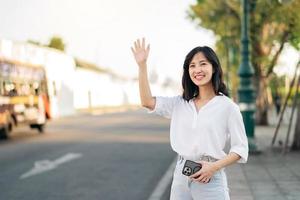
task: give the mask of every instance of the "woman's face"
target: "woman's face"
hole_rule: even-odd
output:
[[[200,53],[195,54],[190,63],[189,68],[189,74],[191,79],[195,85],[199,86],[203,86],[207,84],[211,83],[211,80],[213,72],[213,67],[211,63],[207,60],[203,53],[199,52]]]

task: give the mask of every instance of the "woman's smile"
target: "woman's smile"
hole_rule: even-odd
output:
[[[195,79],[199,81],[200,81],[206,76],[203,74],[198,74],[194,76],[194,80]]]

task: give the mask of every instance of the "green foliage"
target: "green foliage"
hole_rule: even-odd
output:
[[[38,46],[42,46],[43,45],[39,42],[34,40],[27,40],[28,43],[33,44]]]
[[[281,76],[279,77],[274,75],[270,75],[272,76],[270,77],[268,86],[270,87],[272,96],[274,97],[277,94],[281,96],[285,96],[286,95],[285,80],[285,76]]]
[[[53,36],[50,40],[50,43],[49,41],[48,47],[57,49],[61,51],[64,51],[65,49],[65,45],[62,38],[61,38],[57,36]]]
[[[255,0],[249,0],[250,4],[250,27],[251,27],[249,35],[251,40],[251,54],[253,66],[257,77],[267,77],[271,74],[281,52],[285,44],[289,43],[294,47],[298,49],[300,48],[300,0],[294,0],[287,3],[281,3],[277,0],[263,0],[259,1]],[[216,0],[212,1],[204,0],[198,0],[196,4],[190,6],[189,15],[192,20],[198,22],[198,25],[211,30],[217,35],[218,40],[216,46],[218,54],[221,58],[221,60],[226,60],[228,56],[228,51],[233,48],[239,50],[236,52],[240,52],[241,22],[241,0]],[[239,64],[230,62],[231,68],[237,68]],[[240,59],[240,53],[235,54],[236,60]]]

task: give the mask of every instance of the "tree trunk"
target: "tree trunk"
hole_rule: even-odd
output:
[[[300,103],[298,99],[297,110],[297,116],[295,130],[294,139],[292,144],[292,148],[290,149],[295,150],[300,150]]]
[[[267,93],[267,79],[264,77],[257,77],[256,84],[257,89],[256,106],[256,124],[261,125],[268,125],[268,109],[269,105]]]

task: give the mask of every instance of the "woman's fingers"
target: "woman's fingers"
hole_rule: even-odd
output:
[[[204,183],[208,183],[210,180],[211,179],[207,178],[204,180]]]
[[[142,49],[145,49],[145,38],[142,38]]]
[[[204,183],[208,183],[210,181],[210,177],[208,177],[208,175],[204,173],[200,170],[200,171],[197,172],[190,176],[191,179],[196,181],[199,182]]]
[[[203,176],[201,176],[197,178],[194,180],[200,182],[204,183],[208,183],[210,180],[210,178]]]
[[[140,38],[139,40],[138,38],[137,43],[138,48],[141,48]]]
[[[143,39],[138,39],[134,41],[134,47],[131,47],[131,51],[133,52],[135,60],[138,64],[145,63],[146,63],[149,53],[150,49],[150,45],[148,44],[146,49],[146,43],[145,38],[141,38]]]
[[[135,53],[135,51],[133,47],[131,47],[131,50],[134,55]]]
[[[200,170],[191,175],[190,178],[194,178],[195,179],[202,175],[203,173],[203,169],[200,169]]]
[[[198,171],[190,176],[188,177],[196,179],[198,177],[202,175],[201,171],[202,170]]]
[[[196,181],[203,182],[207,179],[206,178],[202,173],[199,177],[195,178]]]
[[[135,41],[134,44],[135,50],[139,49],[138,48],[137,41]]]
[[[138,39],[135,41],[134,42],[134,49],[135,51],[142,50],[146,51],[148,54],[150,49],[150,44],[147,45],[147,49],[146,46],[145,37],[144,39],[143,37],[141,42],[140,39]]]

